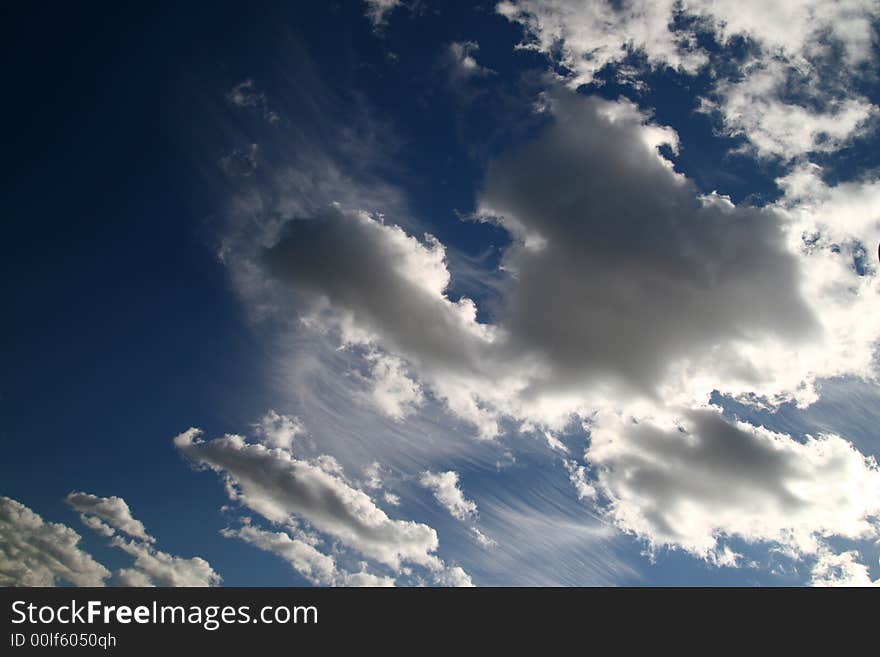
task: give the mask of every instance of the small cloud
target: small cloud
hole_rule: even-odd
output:
[[[221,578],[206,560],[200,557],[186,558],[175,556],[159,550],[154,546],[155,538],[148,534],[142,522],[134,518],[125,500],[116,496],[105,498],[81,492],[71,492],[64,501],[80,513],[82,522],[98,533],[113,539],[109,543],[127,553],[135,559],[133,567],[118,570],[114,575],[114,582],[122,586],[163,586],[182,587],[191,586],[199,587],[219,585]],[[117,534],[117,530],[129,536],[131,541]]]
[[[564,462],[565,467],[568,472],[570,481],[574,485],[579,500],[595,500],[597,496],[597,492],[595,488],[587,479],[585,466],[579,465],[574,460],[566,459]]]
[[[365,0],[366,8],[366,16],[373,26],[376,31],[381,30],[387,23],[389,14],[402,3],[400,0]]]
[[[486,77],[496,73],[491,69],[483,66],[478,63],[475,56],[480,47],[476,41],[467,41],[463,42],[453,42],[448,45],[442,56],[442,65],[447,69],[452,83],[476,77]]]
[[[477,541],[482,547],[486,548],[497,547],[497,542],[493,539],[487,536],[476,527],[472,527],[471,531]]]
[[[259,442],[268,447],[292,451],[294,442],[297,437],[304,435],[306,431],[304,426],[297,417],[284,415],[270,409],[258,423],[254,425],[254,432]]]
[[[474,517],[477,512],[477,506],[475,502],[466,498],[459,486],[459,476],[457,472],[451,471],[436,473],[425,471],[420,480],[421,485],[433,491],[436,500],[454,517],[459,520],[464,521]]]
[[[150,543],[155,542],[154,538],[147,533],[143,523],[133,517],[125,500],[116,496],[104,498],[82,492],[71,492],[65,499],[66,503],[81,514],[84,523],[91,528],[107,536],[115,534],[114,530],[120,531],[134,538]]]
[[[276,124],[280,119],[279,115],[275,111],[270,108],[264,92],[258,90],[252,79],[246,79],[233,87],[226,95],[226,100],[232,105],[239,108],[251,108],[259,110],[269,124]]]

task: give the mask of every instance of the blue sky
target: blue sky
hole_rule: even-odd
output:
[[[0,582],[5,584],[442,585],[742,585],[863,584],[879,580],[880,489],[876,342],[880,333],[880,183],[877,158],[877,4],[853,0],[819,13],[820,3],[578,3],[525,1],[472,3],[392,2],[280,3],[244,13],[240,6],[57,9],[49,16],[25,12],[8,20],[14,61],[6,105],[8,194],[2,266],[6,303],[0,388],[0,431],[5,449],[0,524]]]

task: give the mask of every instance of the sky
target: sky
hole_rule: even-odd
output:
[[[880,387],[877,348],[880,330],[879,4],[873,0],[761,2],[724,0],[431,2],[427,0],[355,0],[329,3],[271,3],[246,11],[234,4],[67,7],[8,14],[4,44],[8,58],[2,275],[5,308],[0,355],[0,586],[727,586],[876,585],[880,579]]]

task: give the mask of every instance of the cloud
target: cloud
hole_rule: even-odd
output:
[[[876,523],[880,510],[880,470],[873,458],[866,458],[846,440],[833,434],[807,438],[802,444],[790,436],[740,422],[725,421],[717,408],[707,408],[634,419],[615,414],[600,414],[590,425],[590,444],[585,457],[596,468],[597,488],[608,501],[607,513],[619,527],[647,540],[652,546],[676,546],[709,560],[726,539],[735,537],[750,543],[764,542],[781,545],[797,555],[816,554],[826,537],[837,536],[851,539],[874,538],[880,531]]]
[[[364,473],[367,479],[364,485],[368,488],[373,489],[379,489],[383,486],[382,477],[382,465],[377,461],[373,461],[364,469]]]
[[[527,37],[521,47],[543,53],[558,61],[572,87],[594,82],[605,67],[618,66],[625,82],[633,55],[643,56],[650,69],[672,68],[685,75],[708,74],[715,82],[703,107],[718,112],[728,133],[746,137],[757,156],[791,158],[809,151],[834,150],[864,129],[868,119],[877,113],[869,101],[854,90],[874,59],[874,23],[878,16],[877,4],[868,0],[848,0],[831,4],[817,0],[743,5],[732,0],[635,0],[583,3],[566,0],[519,0],[499,2],[497,12],[524,27]],[[711,34],[718,46],[714,50],[701,44],[697,34]]]
[[[443,571],[434,582],[440,586],[455,587],[473,587],[474,585],[469,575],[459,566],[453,566]]]
[[[835,553],[825,550],[820,553],[819,557],[811,570],[811,578],[810,582],[811,586],[834,587],[840,586],[850,587],[880,586],[880,580],[871,580],[868,567],[859,561],[861,555],[856,551],[847,551],[840,553]]]
[[[263,550],[275,554],[283,559],[313,584],[323,586],[356,586],[379,587],[394,586],[394,578],[375,575],[364,570],[354,573],[339,569],[333,557],[323,553],[309,543],[291,536],[285,532],[269,532],[247,524],[235,530],[226,528],[220,532],[225,536],[231,538],[238,538]]]
[[[406,234],[400,227],[388,225],[366,213],[347,211],[337,204],[310,218],[294,219],[286,224],[277,242],[266,251],[265,260],[270,275],[293,290],[304,304],[308,326],[338,329],[345,345],[380,345],[384,351],[404,358],[421,376],[428,376],[434,393],[489,434],[497,432],[493,420],[486,418],[468,392],[466,379],[486,377],[484,349],[495,338],[492,328],[477,322],[474,302],[464,297],[453,302],[445,293],[451,277],[445,263],[445,249],[429,234],[422,242]],[[410,406],[419,398],[413,386],[397,379],[395,395],[383,399],[386,411],[396,411],[393,402],[408,400]],[[394,373],[393,368],[380,368],[379,374]],[[324,266],[331,257],[337,266]],[[374,390],[384,391],[381,379]]]
[[[282,364],[297,400],[309,400],[309,427],[351,472],[378,458],[398,472],[434,472],[440,450],[467,461],[487,453],[459,442],[459,420],[465,420],[482,439],[532,432],[563,453],[562,432],[585,421],[593,436],[584,462],[566,458],[552,502],[505,516],[511,525],[532,527],[536,549],[563,556],[566,565],[551,573],[538,567],[517,573],[517,581],[535,583],[613,582],[624,569],[611,556],[586,561],[572,542],[600,533],[587,517],[609,510],[608,520],[656,545],[681,547],[722,567],[746,562],[726,540],[781,544],[789,551],[815,555],[826,535],[869,535],[877,524],[866,507],[824,475],[842,467],[870,490],[873,468],[838,435],[798,442],[790,436],[731,424],[729,431],[702,417],[713,393],[771,410],[789,400],[803,407],[817,399],[816,381],[829,376],[877,377],[872,355],[880,332],[880,291],[871,253],[880,237],[880,197],[872,180],[826,185],[818,168],[799,163],[777,182],[785,195],[764,209],[740,205],[717,193],[704,194],[663,156],[678,149],[678,136],[627,101],[610,102],[551,87],[543,97],[540,130],[490,161],[473,216],[505,228],[511,240],[497,270],[476,272],[493,283],[487,298],[461,296],[455,251],[424,231],[396,195],[341,174],[339,168],[298,162],[234,207],[242,223],[266,221],[267,228],[240,251],[242,242],[230,242],[226,263],[252,285],[238,287],[253,307],[266,303],[278,316],[298,318],[285,344],[298,355]],[[634,39],[621,53],[597,46],[594,57],[628,67],[627,53],[650,43],[652,67],[671,61],[682,73],[715,75],[705,106],[720,113],[740,105],[742,110],[725,118],[725,131],[745,133],[756,150],[785,157],[802,151],[836,148],[861,129],[860,98],[827,88],[815,99],[793,82],[789,52],[801,47],[752,24],[703,16],[726,51],[746,30],[757,29],[747,53],[782,49],[783,55],[734,64],[741,77],[690,41],[684,19],[678,38],[667,41],[670,5],[646,6],[615,2],[629,31]],[[726,471],[717,454],[738,447],[738,456],[781,452],[776,482],[757,466],[753,496],[741,494],[743,474]],[[531,557],[499,525],[504,504],[488,504],[480,491],[480,517],[509,571]],[[228,474],[247,505],[267,505],[271,521],[281,523],[292,513],[283,492],[248,490],[223,465],[210,467]],[[630,463],[649,481],[661,480],[667,506],[623,483]],[[559,25],[560,39],[543,34],[565,57],[580,13],[594,10],[579,3]],[[572,500],[572,484],[583,503],[554,530],[534,519]],[[348,487],[342,468],[290,456],[296,467],[314,467]],[[706,494],[698,487],[716,469],[735,495]],[[655,439],[642,449],[643,436],[619,418],[634,417]],[[668,479],[659,465],[668,447],[676,476]],[[466,566],[481,579],[500,565]],[[663,29],[649,34],[638,22],[647,16]],[[225,451],[256,456],[246,442]],[[571,65],[591,68],[596,62],[572,56]],[[786,492],[804,489],[806,497],[793,503]],[[678,517],[693,506],[693,525]],[[788,91],[780,95],[775,85],[784,75]],[[368,414],[364,398],[382,415]],[[732,446],[716,438],[734,435]],[[471,546],[480,536],[464,534]]]
[[[220,585],[221,578],[206,560],[200,557],[186,558],[175,556],[159,550],[143,542],[126,540],[116,535],[111,541],[111,545],[120,549],[135,558],[133,568],[121,570],[116,576],[121,585],[134,586],[204,587]]]
[[[536,395],[552,386],[591,390],[600,395],[628,389],[638,395],[698,398],[716,388],[737,393],[745,389],[768,395],[790,393],[789,384],[771,380],[762,370],[769,345],[781,342],[794,348],[816,337],[816,317],[803,298],[799,285],[800,264],[787,247],[782,217],[771,210],[736,206],[715,196],[701,197],[691,182],[673,170],[655,149],[664,143],[676,146],[675,133],[651,123],[625,100],[615,103],[563,93],[550,97],[554,122],[534,140],[491,163],[480,203],[483,215],[496,218],[520,240],[505,256],[504,266],[512,275],[501,315],[512,349],[541,355],[546,373],[531,385]],[[760,348],[761,358],[752,355],[751,349]]]
[[[576,491],[579,500],[586,500],[595,501],[597,497],[597,491],[588,478],[585,466],[579,465],[576,461],[569,459],[565,459],[564,464],[565,468],[569,475],[569,479]]]
[[[590,83],[605,66],[624,60],[634,51],[643,52],[652,66],[668,66],[694,74],[708,62],[706,55],[694,48],[691,34],[671,32],[668,26],[678,4],[675,0],[582,3],[563,0],[544,2],[527,0],[512,2],[504,1],[497,4],[496,11],[507,19],[521,24],[527,31],[528,39],[521,47],[556,56],[561,64],[573,73],[572,86]]]
[[[0,497],[0,586],[54,586],[62,581],[75,586],[103,586],[110,573],[107,569],[79,547],[80,535],[68,526],[58,523],[45,522],[38,514],[22,504],[7,497]]]
[[[296,438],[305,434],[306,430],[298,418],[280,414],[273,410],[269,410],[254,428],[255,435],[259,441],[267,447],[283,449],[293,451],[294,442]]]
[[[677,142],[674,132],[652,124],[630,104],[579,97],[563,91],[549,97],[553,120],[537,138],[491,162],[480,201],[480,215],[505,227],[515,239],[502,260],[507,276],[492,324],[478,322],[474,301],[448,297],[449,275],[443,246],[431,235],[420,241],[370,215],[332,206],[316,216],[290,220],[264,258],[270,274],[297,293],[309,326],[337,328],[344,344],[377,347],[401,360],[452,412],[475,425],[483,437],[497,436],[503,415],[558,429],[577,411],[626,400],[665,398],[673,403],[702,403],[714,389],[734,395],[755,394],[776,402],[807,394],[810,378],[823,374],[805,360],[801,369],[790,366],[806,343],[822,344],[817,315],[802,296],[801,264],[786,239],[784,216],[774,210],[738,207],[719,196],[703,196],[657,152],[658,145]],[[414,382],[394,388],[416,399]],[[397,412],[394,395],[386,403],[386,411]],[[382,391],[383,372],[375,386]],[[768,352],[779,356],[768,364]]]
[[[393,10],[402,4],[401,0],[365,0],[366,8],[366,16],[373,25],[374,29],[380,29],[386,25],[389,17]]]
[[[71,492],[65,499],[66,503],[79,513],[83,523],[101,535],[111,538],[110,544],[122,550],[135,558],[133,567],[119,570],[115,574],[116,583],[123,586],[145,586],[201,587],[218,585],[222,579],[202,557],[186,558],[178,557],[159,550],[152,544],[157,541],[146,530],[142,522],[134,518],[125,500],[115,496],[104,498],[82,492]],[[133,538],[128,540],[116,534],[117,530]]]
[[[370,374],[371,389],[368,399],[380,412],[394,419],[401,420],[416,411],[424,401],[423,391],[419,383],[409,376],[406,370],[406,364],[399,358],[377,351],[371,351],[366,358],[371,365]]]
[[[477,513],[477,506],[475,502],[466,498],[459,486],[459,476],[457,472],[451,471],[436,473],[425,471],[419,481],[422,486],[432,491],[437,501],[456,519],[464,521],[474,518]]]
[[[870,181],[827,186],[814,167],[799,167],[779,181],[784,197],[765,209],[738,205],[718,194],[702,194],[660,154],[660,147],[677,148],[677,136],[625,101],[610,102],[552,88],[545,96],[545,127],[533,139],[491,161],[478,202],[478,217],[505,227],[513,240],[502,258],[503,279],[486,319],[478,319],[475,301],[451,297],[446,248],[428,234],[420,240],[377,216],[336,206],[289,221],[264,257],[270,275],[289,289],[309,328],[337,334],[345,347],[388,360],[406,373],[405,392],[420,390],[420,404],[437,399],[485,438],[498,436],[512,419],[523,429],[554,437],[575,417],[628,415],[662,427],[644,447],[641,432],[619,429],[614,454],[593,444],[583,465],[569,461],[565,466],[579,496],[609,506],[617,524],[656,545],[680,547],[720,565],[739,562],[718,537],[735,536],[750,542],[779,543],[801,554],[814,553],[823,535],[865,535],[874,530],[869,510],[823,475],[841,464],[870,489],[874,471],[842,437],[822,437],[802,446],[789,437],[771,440],[786,447],[777,458],[786,463],[753,488],[754,497],[713,498],[711,491],[695,490],[686,467],[663,483],[664,502],[622,484],[620,465],[635,459],[650,481],[665,476],[635,457],[676,443],[664,439],[673,413],[708,433],[696,463],[714,473],[718,435],[728,435],[700,410],[714,392],[771,408],[789,400],[804,406],[816,400],[815,380],[833,375],[874,377],[873,350],[880,331],[880,298],[876,268],[864,261],[865,246],[880,238],[877,185]],[[743,456],[770,449],[762,434],[735,429]],[[796,504],[786,495],[790,487],[809,491],[809,497]],[[374,389],[380,389],[392,368],[376,370]],[[828,451],[841,461],[823,462]],[[732,472],[729,487],[742,486]]]
[[[402,563],[407,562],[435,569],[440,567],[439,559],[433,554],[439,545],[436,531],[426,525],[410,521],[392,520],[365,493],[352,487],[339,476],[330,473],[312,463],[297,459],[287,451],[267,448],[263,445],[247,443],[241,436],[229,435],[209,441],[201,440],[199,429],[191,429],[175,438],[174,445],[193,462],[225,475],[232,497],[274,523],[286,523],[296,516],[303,519],[317,530],[330,535],[369,558],[399,570]]]
[[[96,518],[105,521],[109,527],[120,531],[132,537],[150,543],[155,542],[155,538],[149,535],[141,522],[132,517],[129,507],[122,498],[114,496],[103,498],[82,492],[72,492],[65,498],[65,502],[75,510],[79,512],[84,523],[106,535],[106,530],[94,524],[92,519]]]
[[[441,57],[441,65],[448,73],[451,83],[456,84],[474,78],[486,77],[494,74],[493,70],[479,64],[476,59],[476,54],[479,50],[479,44],[473,40],[448,43]]]
[[[798,102],[791,98],[782,99],[780,89],[792,86],[787,81],[792,75],[787,67],[775,61],[761,61],[746,68],[742,77],[734,81],[720,80],[715,87],[712,99],[704,99],[700,110],[719,113],[728,134],[747,138],[751,148],[759,157],[777,156],[789,161],[804,153],[817,152],[833,152],[848,144],[852,139],[868,132],[877,109],[866,98],[833,96],[826,98],[813,89],[806,89]],[[811,84],[817,73],[811,72],[805,76],[803,84]]]
[[[491,548],[497,546],[497,541],[487,536],[476,527],[472,527],[471,532],[474,537],[481,546],[485,548]]]
[[[247,79],[235,85],[226,93],[226,100],[233,106],[239,108],[249,108],[258,110],[266,121],[271,124],[276,124],[280,119],[279,115],[273,110],[269,106],[265,93],[257,89],[256,85],[252,79]],[[251,154],[256,155],[255,151]]]

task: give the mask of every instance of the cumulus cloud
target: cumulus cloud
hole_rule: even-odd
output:
[[[747,347],[781,341],[795,345],[815,336],[816,320],[803,299],[798,285],[799,263],[786,249],[782,221],[771,211],[736,206],[699,196],[692,183],[673,171],[654,149],[663,142],[675,144],[674,134],[648,123],[632,105],[564,95],[554,99],[554,122],[539,138],[491,164],[480,206],[485,215],[494,217],[522,239],[522,246],[509,251],[504,264],[516,278],[507,295],[504,321],[514,346],[541,354],[549,368],[543,387],[567,382],[579,388],[617,383],[640,392],[673,386],[664,396],[681,394],[702,368],[712,370],[713,387],[754,389],[762,383],[761,360],[750,358]]]
[[[597,492],[595,488],[588,478],[585,466],[579,465],[576,461],[569,459],[565,459],[564,464],[565,468],[569,475],[569,479],[575,490],[579,499],[594,501],[597,497]]]
[[[375,370],[375,390],[404,370],[406,377],[385,400],[386,414],[400,417],[395,399],[438,399],[455,415],[471,423],[482,437],[498,436],[506,419],[516,420],[522,430],[543,432],[552,447],[565,447],[555,436],[574,417],[625,412],[642,419],[664,414],[663,403],[714,436],[724,432],[697,411],[715,392],[771,407],[790,400],[805,405],[816,400],[815,380],[833,375],[875,376],[872,352],[880,331],[877,269],[864,262],[864,246],[880,238],[875,183],[824,184],[815,168],[800,167],[778,182],[786,194],[765,209],[735,204],[721,194],[702,194],[661,155],[661,147],[678,148],[677,135],[625,101],[610,102],[552,88],[546,95],[546,126],[533,139],[491,161],[478,202],[478,217],[504,227],[514,240],[501,261],[504,274],[489,320],[478,320],[474,301],[449,296],[451,276],[444,247],[428,234],[420,240],[378,216],[337,206],[290,220],[264,255],[268,271],[301,301],[307,327],[338,332],[344,346],[359,346],[395,365]],[[719,564],[738,562],[716,540],[723,535],[781,543],[806,554],[824,533],[846,535],[870,531],[869,512],[844,494],[830,497],[854,526],[836,525],[827,518],[836,512],[812,496],[797,513],[789,513],[784,466],[763,516],[753,498],[730,500],[729,517],[714,507],[696,508],[690,529],[671,517],[678,493],[684,509],[692,504],[684,471],[670,483],[667,512],[653,508],[652,497],[617,487],[615,461],[595,445],[587,453],[588,466],[603,465],[598,484],[588,478],[586,465],[565,461],[570,479],[582,499],[610,499],[619,524],[658,545],[677,545]],[[815,478],[816,491],[832,485],[812,466],[829,449],[870,486],[872,470],[843,438],[824,437],[802,446],[787,438],[793,468]],[[639,433],[626,430],[615,444],[623,455],[641,445]],[[745,445],[759,449],[763,443],[746,432]],[[738,503],[751,510],[744,517],[736,514]]]
[[[305,434],[305,429],[301,422],[298,418],[280,414],[273,410],[269,410],[254,427],[255,435],[260,442],[268,447],[293,451],[294,442],[296,438]]]
[[[380,29],[386,25],[390,14],[395,9],[402,4],[400,0],[365,0],[366,8],[366,16],[372,24],[375,29]]]
[[[103,586],[110,573],[107,569],[79,547],[81,537],[75,530],[61,523],[46,522],[36,513],[21,503],[7,497],[0,497],[0,586],[54,586],[60,582],[78,586]]]
[[[797,555],[816,554],[826,537],[837,536],[852,539],[875,538],[880,530],[876,522],[880,512],[880,470],[873,458],[866,458],[844,439],[835,435],[824,435],[799,442],[788,436],[744,423],[726,421],[715,407],[635,419],[613,414],[599,415],[589,427],[591,442],[585,457],[597,468],[597,489],[609,500],[608,513],[621,528],[648,540],[653,546],[677,546],[708,559],[726,538],[735,537],[751,543],[766,542],[781,545]]]
[[[382,465],[377,461],[373,461],[364,469],[364,473],[367,478],[365,484],[366,487],[372,489],[379,489],[383,486],[382,477]]]
[[[271,273],[306,300],[311,324],[335,324],[346,344],[374,344],[402,359],[454,413],[474,424],[482,436],[494,436],[502,415],[560,428],[575,411],[626,396],[651,399],[661,396],[673,402],[703,402],[714,389],[736,395],[751,393],[779,401],[807,393],[804,381],[821,374],[805,359],[801,368],[791,368],[792,357],[809,341],[820,344],[819,323],[800,286],[801,262],[789,249],[783,217],[774,210],[735,206],[720,196],[700,196],[692,183],[674,171],[655,149],[663,143],[676,144],[674,132],[652,124],[628,102],[611,103],[561,92],[551,98],[552,122],[536,139],[491,163],[480,199],[480,215],[503,225],[515,238],[502,263],[509,276],[492,325],[477,321],[475,303],[468,298],[450,299],[447,293],[450,277],[442,245],[428,235],[423,242],[371,216],[332,207],[317,216],[290,221],[265,257]],[[412,399],[414,385],[395,386]],[[768,352],[779,356],[768,365]]]
[[[809,151],[834,149],[859,132],[877,111],[866,98],[854,91],[853,81],[863,77],[875,55],[873,49],[878,8],[872,0],[848,0],[828,4],[819,0],[798,0],[780,3],[743,3],[730,0],[635,0],[582,3],[568,0],[516,0],[497,3],[497,12],[526,29],[526,39],[522,46],[548,55],[559,61],[572,87],[594,82],[602,70],[614,64],[625,74],[632,55],[642,56],[651,68],[669,67],[687,75],[710,74],[717,81],[703,107],[717,111],[729,133],[745,135],[757,155],[790,158]],[[699,44],[697,33],[711,33],[720,49],[719,55]],[[734,47],[745,41],[747,55],[734,55]]]
[[[425,471],[419,480],[421,485],[432,491],[436,500],[454,517],[459,520],[463,521],[474,518],[477,513],[477,506],[475,502],[466,498],[459,485],[460,476],[456,471],[449,471],[437,473]]]
[[[855,137],[866,133],[877,110],[867,99],[860,97],[824,97],[813,89],[805,88],[799,102],[780,96],[780,88],[791,86],[786,82],[791,76],[786,67],[776,62],[761,62],[751,64],[740,79],[718,81],[711,99],[703,99],[700,110],[719,114],[729,134],[745,136],[756,154],[763,157],[776,156],[789,160],[805,153],[816,152],[833,152],[844,146]],[[804,76],[804,85],[811,84],[816,74],[812,71]]]
[[[98,533],[111,538],[110,544],[127,553],[135,559],[133,567],[121,569],[115,573],[114,580],[121,586],[144,586],[201,587],[218,585],[222,579],[202,557],[186,558],[175,556],[159,550],[153,544],[157,541],[146,530],[142,522],[134,518],[127,503],[122,498],[115,496],[105,498],[82,492],[71,492],[65,499],[66,503],[79,513],[82,522]],[[117,530],[127,535],[133,540],[128,540],[118,535]]]
[[[479,50],[479,44],[474,41],[451,42],[445,49],[441,58],[441,66],[446,69],[451,81],[454,84],[470,79],[484,77],[491,75],[495,72],[478,63],[475,56]]]
[[[288,523],[297,517],[308,522],[312,527],[333,537],[367,557],[399,570],[404,561],[437,570],[442,565],[434,553],[438,546],[437,533],[433,528],[416,522],[391,519],[363,492],[351,486],[337,474],[331,473],[310,462],[297,459],[289,452],[246,442],[241,436],[229,435],[209,441],[201,440],[199,429],[191,429],[173,439],[175,446],[192,461],[224,475],[231,495],[246,506],[274,523]]]
[[[263,550],[275,554],[283,559],[313,584],[323,586],[348,586],[381,587],[394,586],[394,579],[390,577],[380,576],[364,571],[353,573],[340,569],[332,556],[323,553],[310,543],[292,536],[285,532],[271,532],[255,527],[249,523],[237,529],[225,529],[220,532],[226,537],[238,538]]]
[[[855,587],[880,586],[880,580],[872,580],[867,566],[860,562],[860,554],[855,550],[836,553],[824,549],[811,570],[811,578],[810,582],[811,586],[832,587]]]
[[[395,422],[378,419],[399,440],[409,422],[420,422],[440,404],[486,439],[517,429],[541,436],[565,458],[560,485],[591,503],[576,507],[582,515],[606,508],[616,524],[658,546],[681,547],[718,565],[737,565],[745,560],[724,541],[772,542],[800,554],[816,554],[825,536],[870,536],[877,522],[873,511],[826,473],[852,480],[862,493],[874,491],[875,468],[837,435],[800,442],[789,436],[725,422],[704,406],[715,393],[771,408],[792,400],[802,407],[816,400],[816,380],[836,376],[876,377],[873,354],[880,331],[880,279],[870,254],[880,239],[880,195],[873,180],[826,185],[817,167],[800,163],[779,181],[782,199],[762,209],[736,204],[722,194],[702,192],[663,156],[679,149],[677,134],[625,100],[610,102],[551,87],[541,102],[543,129],[490,161],[473,217],[504,227],[511,239],[497,271],[482,272],[494,282],[490,301],[454,295],[455,254],[400,211],[380,215],[383,198],[332,171],[324,176],[305,166],[240,211],[243,216],[274,217],[246,262],[249,280],[279,294],[271,300],[281,309],[296,308],[304,331],[343,348],[318,365],[323,408],[336,423],[344,390],[364,384],[357,394]],[[645,54],[650,67],[672,66],[684,74],[714,76],[702,109],[720,114],[727,132],[745,135],[758,155],[789,156],[837,148],[865,127],[874,109],[844,87],[809,89],[802,83],[827,63],[831,42],[844,53],[845,77],[873,56],[858,36],[866,23],[858,4],[835,3],[832,13],[852,28],[827,27],[810,2],[735,12],[731,3],[551,3],[500,3],[499,11],[528,28],[527,46],[560,57],[573,85],[598,80],[606,64],[629,68]],[[194,442],[193,453],[212,453],[207,465],[229,477],[235,495],[275,523],[296,514],[314,525],[304,492],[287,493],[287,483],[253,483],[264,457],[287,481],[319,469],[336,492],[350,486],[339,464],[266,455],[271,451],[230,436],[208,443]],[[587,421],[592,441],[584,462],[570,458],[559,435],[575,419]],[[720,48],[704,52],[694,39],[697,30],[712,32]],[[746,57],[721,68],[722,59],[744,37]],[[377,456],[352,439],[368,456],[345,466],[361,469]],[[725,457],[739,458],[748,475],[725,468]],[[285,196],[282,187],[288,184],[316,192]],[[380,493],[379,470],[362,485]],[[702,490],[717,474],[727,490]],[[342,541],[354,546],[363,540],[357,529]],[[461,44],[456,62],[475,53]],[[503,534],[490,528],[504,553]],[[421,462],[410,473],[433,467]],[[564,581],[577,581],[573,567]]]
[[[416,411],[424,401],[424,395],[420,384],[408,374],[404,361],[399,358],[377,351],[373,351],[366,357],[371,366],[370,373],[371,390],[368,399],[380,412],[394,419],[401,420]]]
[[[147,533],[143,523],[132,517],[130,509],[127,504],[122,498],[115,496],[104,498],[82,492],[71,492],[65,499],[66,503],[81,514],[83,522],[97,531],[106,535],[108,531],[93,522],[95,518],[103,521],[111,528],[122,532],[134,538],[150,543],[155,542],[154,538]]]
[[[407,234],[398,226],[389,225],[366,213],[348,211],[339,206],[332,206],[316,216],[289,221],[277,241],[264,256],[271,275],[294,290],[309,307],[307,325],[337,327],[345,344],[377,345],[397,356],[402,356],[423,376],[428,376],[434,393],[489,434],[497,433],[494,421],[483,413],[469,392],[468,379],[488,377],[485,347],[495,339],[493,328],[476,322],[476,306],[470,298],[450,299],[446,293],[450,280],[443,246],[432,236],[426,235],[423,242]],[[393,388],[378,381],[374,390],[393,392],[375,397],[389,411],[396,411],[402,402],[411,407],[419,398],[415,387],[395,375]],[[380,367],[378,374],[397,374],[394,368]],[[329,258],[336,263],[334,267],[325,266]]]
[[[676,405],[705,403],[712,390],[773,405],[794,399],[803,405],[815,400],[814,381],[822,376],[872,375],[871,348],[880,332],[875,313],[864,312],[878,303],[877,272],[854,267],[850,245],[831,239],[805,244],[803,230],[823,214],[835,225],[847,188],[833,194],[802,175],[780,181],[794,190],[773,208],[738,207],[720,194],[702,195],[657,152],[659,145],[677,146],[676,133],[654,124],[627,101],[609,102],[559,91],[548,95],[550,118],[547,128],[530,142],[491,162],[479,204],[480,215],[505,227],[515,239],[502,260],[506,275],[492,325],[476,321],[476,306],[469,298],[450,299],[444,248],[431,236],[421,241],[369,215],[332,208],[316,217],[292,220],[266,256],[271,273],[307,300],[312,324],[337,326],[345,344],[376,345],[403,361],[432,394],[486,437],[497,435],[503,415],[559,430],[573,413],[610,405],[662,399]],[[868,245],[878,232],[873,196],[863,187],[859,243]],[[395,399],[416,399],[416,381],[397,384],[386,408],[396,412]],[[330,258],[341,265],[329,269],[322,264]],[[812,208],[796,197],[815,198]]]
[[[679,3],[675,0],[662,0],[658,2],[639,1],[618,3],[604,2],[581,3],[563,0],[544,2],[527,0],[514,2],[499,2],[496,7],[497,12],[508,19],[522,24],[528,31],[528,40],[520,46],[548,54],[557,54],[562,65],[574,73],[573,86],[592,82],[596,74],[609,64],[622,61],[634,51],[643,52],[653,66],[668,66],[695,73],[708,62],[706,55],[693,48],[693,39],[690,34],[670,31],[668,25]]]
[[[115,536],[111,541],[111,545],[124,551],[134,558],[133,568],[122,569],[117,575],[117,580],[121,585],[132,586],[202,587],[216,586],[220,584],[221,578],[206,560],[200,557],[186,558],[175,556],[157,549],[146,543]]]
[[[459,566],[454,566],[446,569],[438,576],[435,582],[438,586],[457,587],[473,587],[474,585],[469,575]]]

